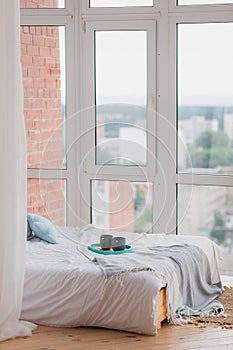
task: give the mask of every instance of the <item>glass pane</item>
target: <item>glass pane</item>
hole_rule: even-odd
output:
[[[233,2],[232,0],[178,0],[178,5],[191,5],[208,4],[232,4]]]
[[[90,0],[90,7],[120,7],[139,6],[153,6],[153,0]]]
[[[180,172],[194,172],[204,174],[233,174],[233,94],[232,90],[233,70],[233,46],[229,44],[231,42],[233,34],[233,23],[209,23],[207,24],[186,24],[178,25],[178,133],[179,137],[178,142],[178,167]]]
[[[29,9],[32,8],[64,8],[65,6],[65,0],[20,0],[20,8],[25,8]]]
[[[95,33],[95,51],[96,83],[96,142],[97,146],[96,155],[96,164],[119,165],[145,165],[147,161],[147,136],[146,132],[147,116],[146,106],[147,100],[147,31],[100,31]]]
[[[219,245],[223,247],[223,259],[220,265],[221,274],[226,275],[233,276],[233,187],[207,186],[202,186],[178,185],[178,233],[186,235],[199,235],[207,237],[215,241]]]
[[[64,27],[52,26],[21,26],[21,57],[23,72],[24,98],[24,112],[27,135],[28,159],[28,168],[61,168],[65,167],[65,113],[66,108],[65,87],[65,51],[64,47],[65,31]]]
[[[92,182],[92,224],[99,228],[107,228],[120,231],[139,232],[149,231],[152,226],[153,187],[152,183],[119,181],[103,181],[97,180]]]
[[[66,223],[66,180],[46,179],[28,179],[27,188],[27,200],[28,212],[37,214],[46,217],[56,225],[60,226],[64,226]]]

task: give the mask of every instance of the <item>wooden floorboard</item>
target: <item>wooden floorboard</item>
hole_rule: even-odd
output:
[[[224,329],[212,327],[205,328],[201,328],[192,325],[180,326],[174,326],[164,323],[156,336],[143,336],[136,334],[118,331],[95,328],[56,328],[40,326],[34,331],[32,337],[22,338],[18,338],[0,343],[0,350],[92,350],[90,349],[98,350],[214,350],[233,350],[233,330],[229,329]]]

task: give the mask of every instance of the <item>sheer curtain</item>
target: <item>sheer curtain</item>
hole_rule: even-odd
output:
[[[0,3],[0,341],[18,336],[30,335],[34,325],[24,322],[19,321],[23,293],[25,254],[26,224],[26,147],[23,112],[23,101],[22,78],[20,60],[20,13],[18,0],[1,0]]]

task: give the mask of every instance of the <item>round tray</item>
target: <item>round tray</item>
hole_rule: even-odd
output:
[[[121,250],[115,251],[111,249],[107,250],[102,250],[99,243],[94,243],[96,244],[92,244],[89,246],[88,247],[89,250],[99,254],[108,255],[117,255],[132,252],[132,247],[129,245],[125,245],[125,249],[123,250]]]

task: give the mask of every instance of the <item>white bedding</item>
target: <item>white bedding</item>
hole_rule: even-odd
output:
[[[112,279],[106,288],[106,279],[100,267],[88,259],[100,255],[89,251],[86,247],[90,244],[99,242],[99,237],[103,230],[97,230],[90,225],[83,228],[60,228],[60,230],[71,238],[81,243],[78,250],[75,243],[59,233],[59,243],[54,245],[38,240],[27,242],[26,269],[23,301],[21,319],[44,325],[55,326],[93,326],[110,328],[151,335],[157,333],[157,310],[156,297],[158,292],[165,284],[164,279],[146,271],[125,274],[123,279]],[[177,236],[161,234],[151,234],[147,235],[127,233],[120,233],[121,236],[125,236],[128,244],[138,238],[132,245],[134,251],[150,246],[169,246],[175,244],[191,244],[200,247],[208,257],[211,268],[212,284],[220,281],[218,266],[218,260],[220,256],[220,252],[217,246],[207,238],[187,236]],[[126,253],[124,257],[132,253]]]

